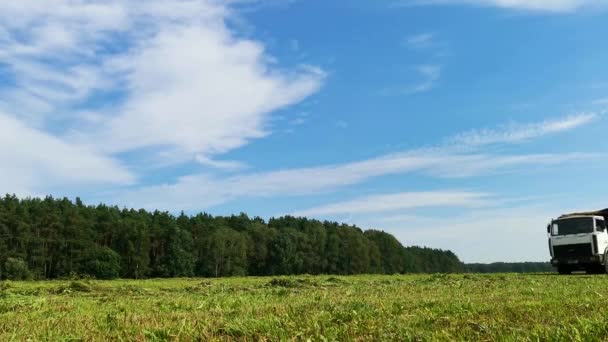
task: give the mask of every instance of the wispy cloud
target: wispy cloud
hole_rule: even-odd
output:
[[[361,183],[382,176],[401,174],[421,173],[439,178],[471,177],[499,170],[504,172],[516,170],[523,167],[528,171],[540,167],[596,157],[595,155],[573,153],[568,154],[493,155],[477,154],[459,154],[453,151],[409,152],[384,156],[372,159],[349,163],[308,168],[302,168],[236,175],[229,177],[219,177],[206,174],[193,175],[180,178],[175,183],[145,187],[135,190],[121,193],[114,199],[115,203],[123,205],[143,205],[150,208],[181,209],[195,209],[206,208],[240,198],[299,196],[333,192],[343,187]]]
[[[496,7],[508,9],[538,11],[562,13],[575,11],[585,8],[602,8],[608,6],[608,1],[604,0],[403,0],[395,2],[397,5],[406,6],[429,5],[457,5],[461,4],[466,5],[479,6]]]
[[[477,207],[486,205],[490,203],[490,199],[488,194],[482,193],[453,191],[436,191],[432,192],[407,192],[392,194],[385,194],[368,196],[312,208],[295,212],[294,215],[301,216],[317,217],[330,215],[355,213],[359,214],[370,213],[387,212],[410,209],[436,207]]]
[[[416,68],[417,72],[421,75],[422,81],[415,85],[406,89],[406,92],[413,93],[425,92],[430,90],[435,87],[441,76],[442,67],[438,65],[421,65]]]
[[[571,130],[590,123],[599,118],[598,113],[582,113],[555,120],[549,120],[537,123],[525,124],[513,124],[497,129],[474,130],[460,134],[450,139],[449,142],[469,146],[474,146],[503,143],[515,143],[541,137],[548,135]]]
[[[305,112],[300,112],[292,119],[288,123],[292,126],[300,126],[306,123],[309,117],[309,113]]]
[[[180,178],[174,183],[148,187],[120,194],[116,200],[119,204],[133,205],[139,203],[151,208],[157,207],[171,209],[192,209],[217,205],[239,198],[256,197],[297,196],[331,192],[346,186],[362,183],[375,178],[389,175],[417,173],[440,178],[455,178],[472,177],[497,172],[515,172],[523,168],[527,171],[534,169],[593,158],[597,158],[598,154],[588,153],[524,154],[509,155],[484,153],[480,149],[484,144],[513,143],[522,140],[510,138],[488,138],[469,140],[461,138],[451,139],[460,142],[433,148],[407,151],[349,163],[244,174],[240,174],[229,177],[219,177],[206,174],[193,175]],[[532,126],[545,125],[550,127],[543,135],[558,133],[591,122],[591,120],[562,119],[535,124],[528,124]],[[492,135],[503,136],[510,136],[506,133],[496,129]],[[531,139],[541,135],[527,135],[526,139]]]
[[[226,171],[236,171],[246,169],[247,165],[244,163],[239,161],[225,160],[214,160],[206,157],[202,155],[195,156],[195,159],[199,164]]]
[[[455,207],[433,208],[427,210],[414,208],[387,212],[372,212],[359,214],[354,211],[345,215],[327,215],[327,219],[335,219],[339,217],[348,217],[350,222],[361,227],[380,229],[391,233],[406,245],[430,246],[452,250],[465,262],[498,262],[545,261],[548,256],[548,249],[538,247],[546,244],[546,232],[544,228],[549,220],[567,212],[576,212],[606,207],[600,191],[597,196],[585,196],[574,199],[570,196],[565,196],[571,200],[564,202],[555,194],[540,194],[531,198],[516,198],[506,199],[495,193],[481,200],[489,200],[488,205]]]
[[[380,93],[385,96],[410,95],[427,92],[435,88],[441,77],[442,71],[442,66],[435,64],[424,64],[413,67],[413,70],[416,74],[419,80],[408,85],[394,86],[383,89]]]
[[[468,154],[461,161],[457,161],[453,164],[445,163],[437,165],[428,171],[429,174],[439,177],[450,178],[465,178],[499,171],[509,173],[524,167],[529,171],[534,169],[592,159],[601,157],[603,155],[596,153],[563,153],[553,154],[549,153],[546,154],[497,155],[485,154]]]
[[[404,243],[408,245],[431,246],[453,251],[465,262],[499,262],[546,261],[548,253],[548,249],[539,247],[546,243],[546,232],[543,228],[552,216],[558,215],[567,209],[537,203],[531,204],[527,203],[505,208],[500,208],[492,206],[486,207],[468,208],[461,210],[451,211],[449,216],[433,214],[424,214],[406,215],[399,213],[391,214],[384,213],[355,215],[351,217],[352,222],[362,227],[381,229],[391,233]]]
[[[414,35],[408,36],[406,39],[407,46],[414,49],[418,49],[427,48],[433,45],[434,33],[428,32],[424,32],[426,33],[422,33]]]

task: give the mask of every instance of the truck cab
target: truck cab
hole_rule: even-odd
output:
[[[549,236],[549,247],[552,265],[557,268],[559,274],[569,274],[575,271],[583,271],[594,274],[607,272],[608,268],[607,256],[608,244],[608,233],[606,221],[606,216],[602,215],[588,214],[571,214],[562,216],[555,220],[551,221],[547,228],[547,232]]]

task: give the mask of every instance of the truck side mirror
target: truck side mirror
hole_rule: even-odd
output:
[[[548,224],[547,227],[547,233],[550,234],[551,230],[551,224]]]

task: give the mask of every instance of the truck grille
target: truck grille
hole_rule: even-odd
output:
[[[553,246],[554,254],[554,258],[565,258],[588,257],[593,255],[592,249],[592,245],[588,243],[583,244],[579,244],[565,245]]]

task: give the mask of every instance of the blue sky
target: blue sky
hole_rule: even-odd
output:
[[[87,202],[192,213],[204,211],[219,215],[243,212],[264,218],[291,213],[389,231],[407,245],[423,245],[453,250],[466,262],[547,260],[544,226],[551,218],[568,211],[608,207],[604,174],[608,170],[605,137],[608,102],[608,25],[608,1],[556,0],[287,1],[135,0],[86,1],[50,0],[44,9],[36,0],[0,3],[0,190],[24,196],[79,196]]]

